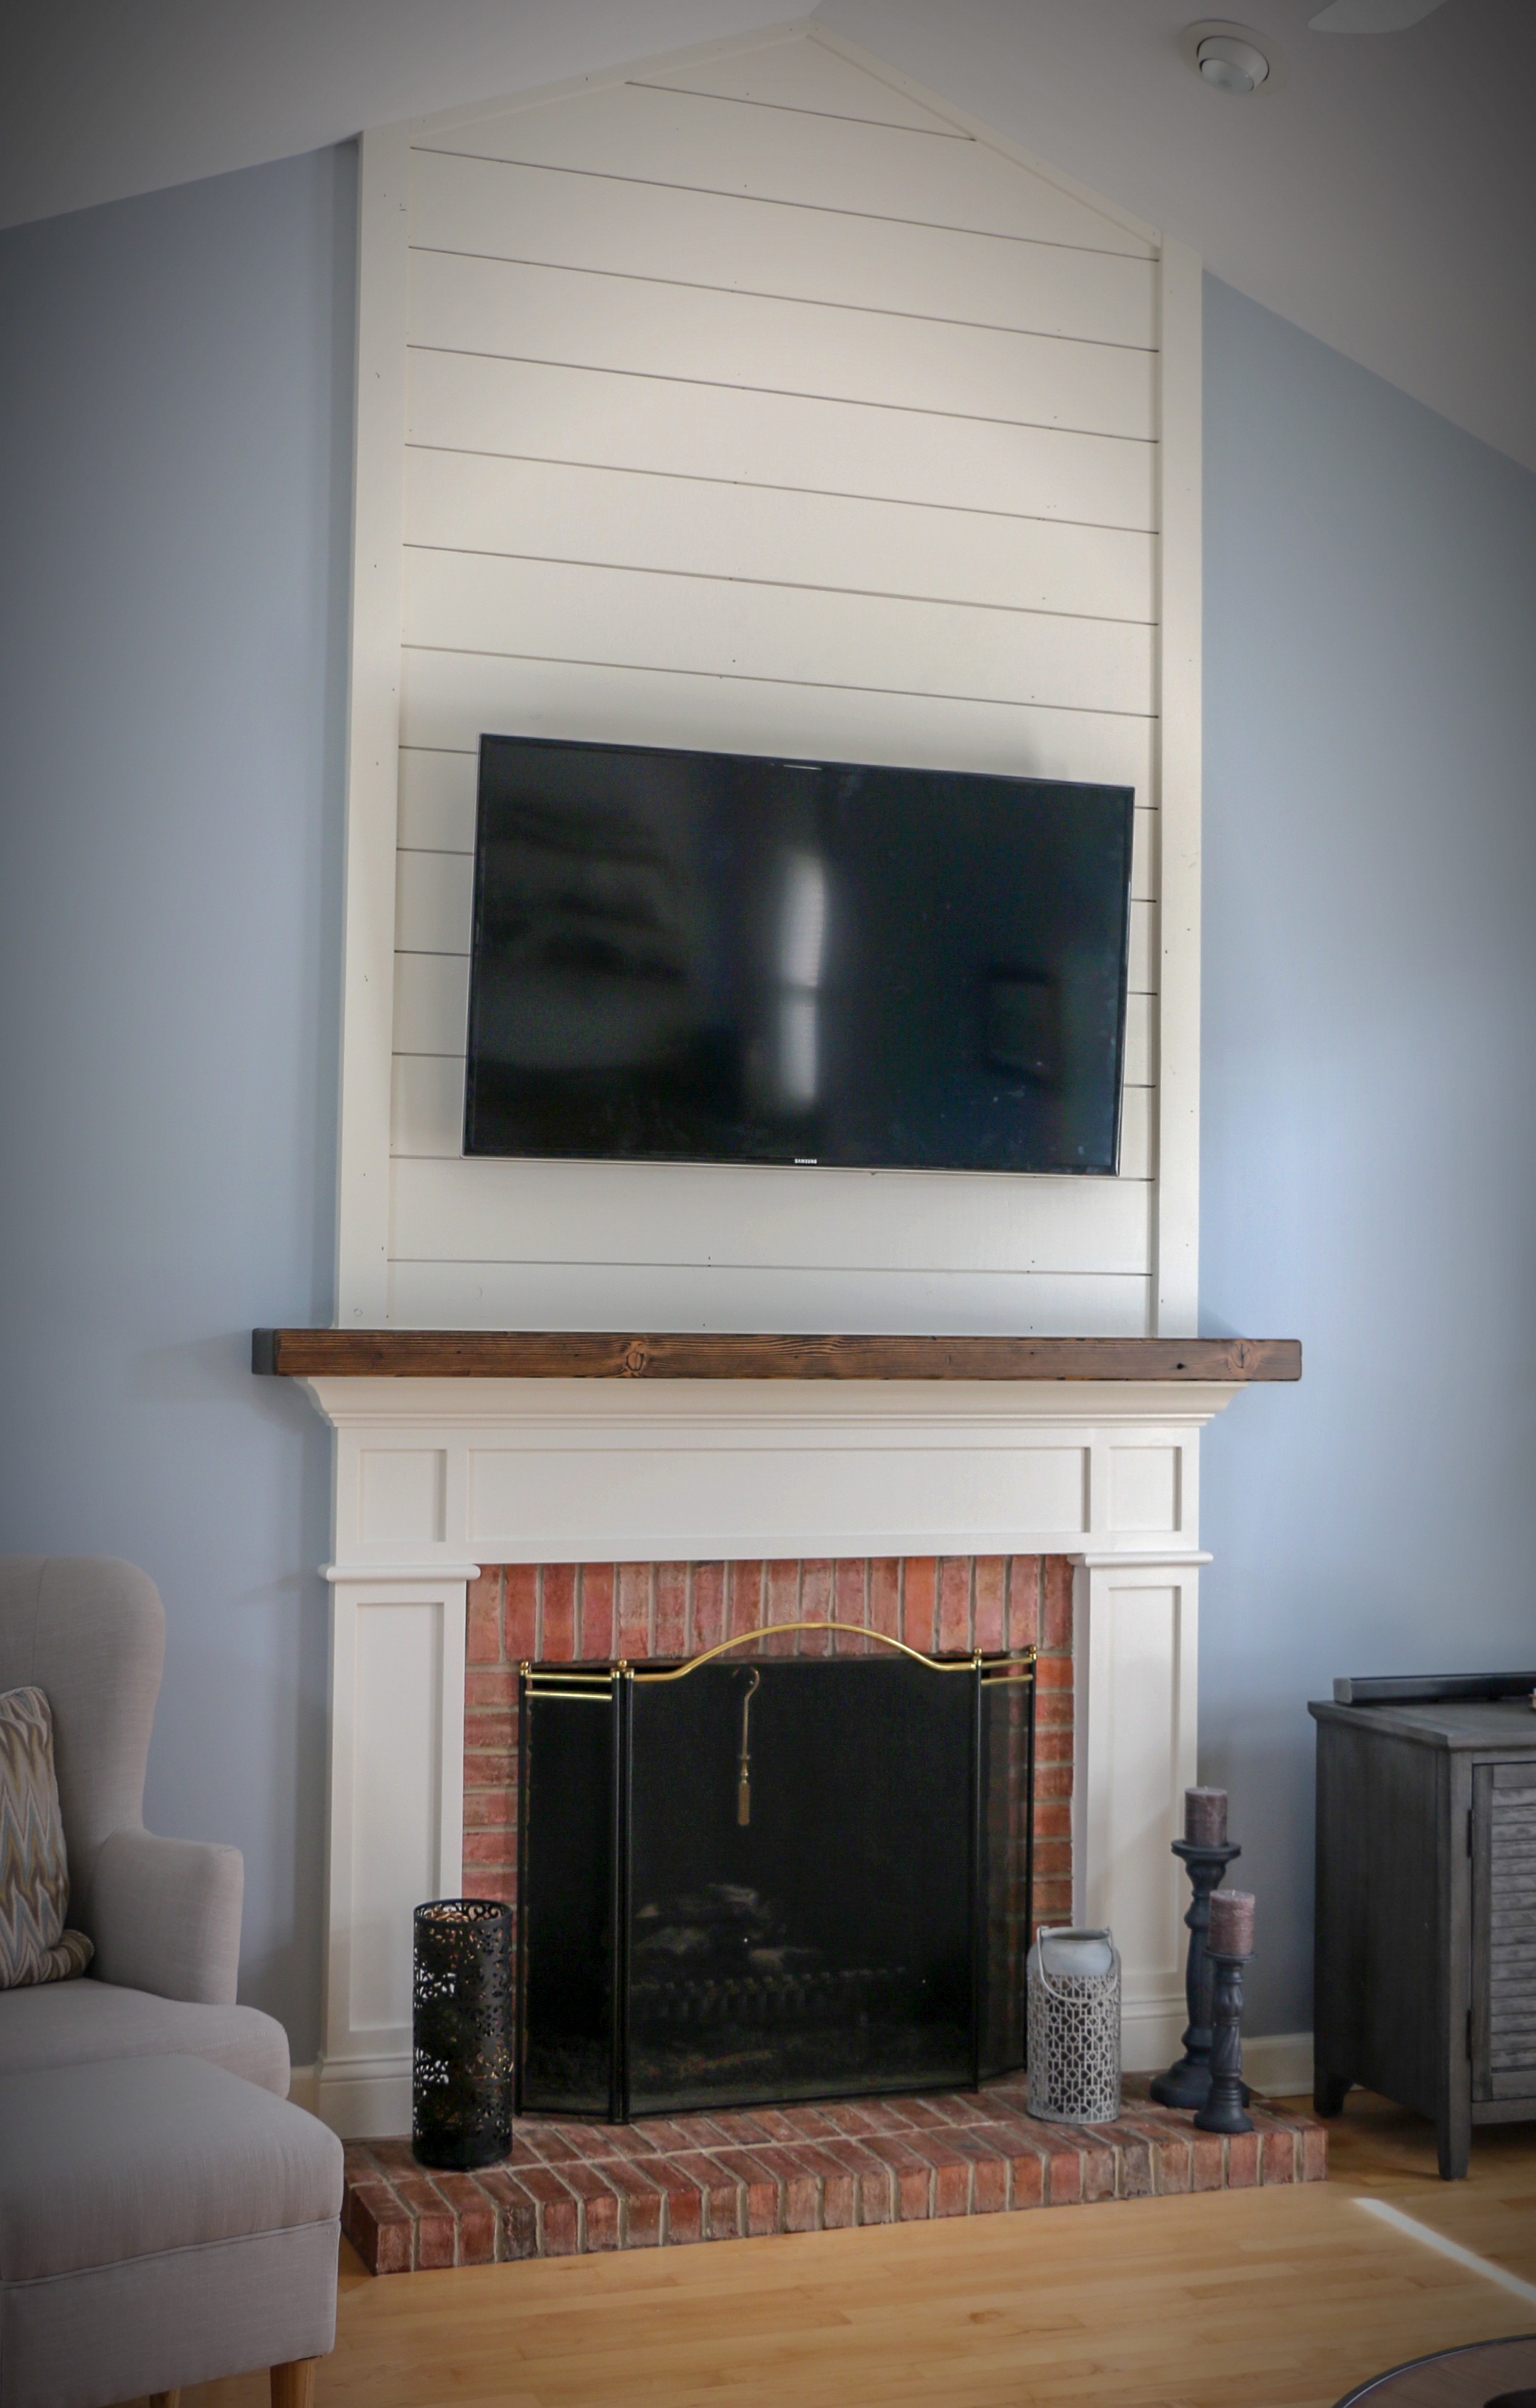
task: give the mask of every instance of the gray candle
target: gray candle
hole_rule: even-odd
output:
[[[1218,1889],[1212,1895],[1207,1946],[1213,1955],[1243,1957],[1253,1955],[1255,1926],[1255,1899],[1252,1894]]]
[[[1227,1842],[1227,1792],[1213,1787],[1193,1787],[1185,1790],[1184,1841],[1187,1844],[1199,1846],[1223,1846]]]

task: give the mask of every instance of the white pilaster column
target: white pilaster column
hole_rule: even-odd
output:
[[[1123,2059],[1127,2071],[1156,2070],[1176,2057],[1185,2018],[1183,1872],[1170,1844],[1181,1830],[1182,1792],[1197,1779],[1199,1569],[1210,1555],[1186,1552],[1078,1553],[1074,1586],[1074,1920],[1112,1928],[1123,1960]]]
[[[479,1567],[452,1565],[388,1572],[332,1567],[332,1637],[323,2046],[317,2071],[318,2112],[335,2128],[356,2139],[409,2130],[413,1909],[429,1899],[460,1894],[462,1884],[463,1752],[467,1590]]]

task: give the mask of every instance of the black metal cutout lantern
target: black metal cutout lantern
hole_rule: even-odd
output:
[[[513,2004],[510,1907],[505,1903],[473,1899],[427,1902],[415,1909],[413,2004],[413,2153],[422,2165],[464,2172],[507,2158],[511,2151]]]

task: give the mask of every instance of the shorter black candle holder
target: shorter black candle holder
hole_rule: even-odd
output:
[[[1152,2098],[1163,2106],[1185,2112],[1204,2107],[1211,2089],[1212,1992],[1206,1943],[1212,1894],[1219,1885],[1228,1865],[1242,1855],[1241,1846],[1227,1842],[1212,1844],[1176,1839],[1171,1849],[1186,1865],[1193,1895],[1184,1920],[1190,1935],[1186,1962],[1186,2005],[1188,2021],[1183,2036],[1184,2057],[1150,2085]]]
[[[1213,1979],[1212,2032],[1209,2095],[1205,2104],[1196,2111],[1192,2121],[1199,2129],[1231,2135],[1251,2132],[1255,2128],[1245,2110],[1248,2093],[1242,2077],[1242,1970],[1249,1957],[1206,1950]]]

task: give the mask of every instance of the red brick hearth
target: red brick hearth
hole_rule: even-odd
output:
[[[1035,1916],[1050,1923],[1071,1919],[1072,1652],[1072,1566],[1065,1556],[1022,1556],[487,1567],[469,1589],[465,1733],[464,1884],[466,1894],[517,1901],[517,1669],[520,1663],[679,1658],[776,1623],[825,1616],[944,1656],[1038,1647]],[[868,1643],[835,1633],[801,1632],[762,1641],[765,1652],[823,1653]]]
[[[349,2145],[343,2229],[370,2272],[383,2273],[629,2248],[1321,2180],[1327,2176],[1327,2128],[1310,2117],[1255,2101],[1255,2133],[1228,2140],[1195,2131],[1190,2118],[1149,2105],[1144,2080],[1127,2079],[1125,2114],[1114,2126],[1073,2130],[1028,2118],[1023,2077],[972,2092],[701,2114],[617,2126],[529,2118],[517,2123],[511,2159],[473,2175],[424,2172],[403,2140]]]

